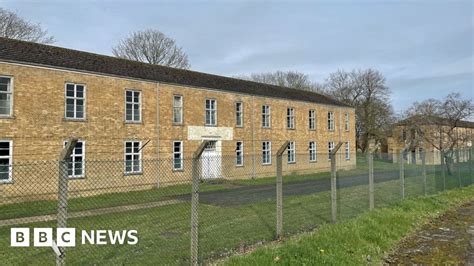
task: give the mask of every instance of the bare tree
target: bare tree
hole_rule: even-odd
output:
[[[325,86],[326,93],[355,108],[356,118],[356,135],[357,147],[363,151],[367,151],[369,140],[373,139],[380,143],[385,142],[387,133],[389,130],[388,125],[395,121],[393,110],[389,100],[390,90],[385,84],[385,78],[381,72],[371,69],[364,70],[355,70],[348,72],[341,70],[331,73],[326,81]]]
[[[441,152],[443,160],[442,163],[446,163],[449,175],[451,173],[452,165],[454,161],[455,149],[461,147],[466,146],[469,141],[472,141],[472,136],[470,132],[464,132],[460,129],[467,123],[463,120],[469,119],[474,113],[474,108],[472,99],[462,99],[460,93],[451,93],[441,100],[429,99],[422,102],[416,102],[409,108],[405,114],[406,118],[403,123],[411,133],[406,140],[408,146],[414,147],[419,145],[423,142],[429,143],[433,147]]]
[[[119,44],[113,47],[112,53],[117,57],[143,62],[153,64],[185,69],[189,69],[190,67],[188,57],[181,47],[178,47],[174,40],[157,30],[148,29],[148,30],[133,32],[130,36],[125,39],[120,41]]]
[[[286,87],[304,90],[322,92],[322,85],[315,83],[310,80],[309,76],[303,73],[295,71],[274,71],[276,72],[256,73],[251,74],[248,76],[238,76],[237,78],[259,82],[269,84]]]
[[[13,12],[0,8],[0,36],[2,37],[27,41],[47,44],[56,42],[53,36],[49,36],[47,31],[43,29],[39,24],[35,24],[31,22],[20,17],[17,13]]]

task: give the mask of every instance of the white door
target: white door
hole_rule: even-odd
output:
[[[217,141],[212,141],[210,142],[209,142],[201,156],[202,162],[202,178],[205,179],[210,179],[219,178],[221,175],[221,158],[219,153],[216,148]]]

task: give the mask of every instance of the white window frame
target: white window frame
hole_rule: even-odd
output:
[[[183,141],[173,141],[173,171],[180,171],[184,169],[184,165],[183,152],[184,148],[183,145]],[[179,144],[179,151],[177,151],[175,150],[175,146],[178,142]],[[180,167],[176,167],[176,160],[179,160],[180,162]],[[176,158],[176,155],[180,156],[178,157],[180,158]]]
[[[335,129],[334,116],[334,112],[330,111],[328,113],[328,130],[330,131],[334,131]]]
[[[290,164],[296,163],[296,148],[295,141],[291,141],[288,143],[287,152],[287,162]]]
[[[86,163],[85,165],[86,159],[86,150],[85,152],[86,146],[86,142],[83,140],[78,140],[77,143],[82,143],[82,153],[80,154],[76,154],[76,148],[75,146],[73,150],[70,157],[70,162],[68,165],[68,178],[72,179],[79,178],[84,178],[85,176],[85,169]],[[76,157],[82,157],[81,166],[82,172],[80,175],[76,175],[75,172],[76,166],[74,162]],[[68,141],[64,141],[62,146],[66,147]],[[72,172],[70,176],[69,172],[70,168]]]
[[[0,118],[8,118],[13,117],[13,113],[14,95],[14,78],[11,76],[0,75],[1,78],[5,78],[10,79],[9,87],[8,88],[6,92],[0,92],[0,94],[6,94],[8,99],[8,95],[10,95],[10,100],[9,113],[7,114],[0,114]]]
[[[262,105],[262,128],[271,128],[271,106],[269,105]]]
[[[124,93],[125,99],[124,98],[125,106],[125,122],[128,123],[141,123],[142,121],[142,92],[141,90],[131,89],[125,89],[125,95]],[[132,106],[132,113],[131,115],[132,119],[127,119],[127,104],[131,104]],[[135,108],[133,107],[138,104],[139,108],[139,119],[135,121]],[[131,92],[132,94],[132,100],[131,102],[127,101],[127,92]],[[134,102],[135,94],[135,93],[139,93],[138,102],[139,103]]]
[[[174,96],[173,94],[173,124],[178,125],[182,125],[183,123],[183,97],[184,96],[175,94]],[[179,111],[179,121],[177,121],[175,120],[177,111]],[[179,98],[179,106],[176,106],[176,102],[175,99],[176,99]]]
[[[287,110],[287,128],[290,129],[295,129],[295,109],[292,107],[288,107]]]
[[[64,94],[65,98],[64,105],[65,103],[64,115],[65,119],[70,120],[86,120],[86,98],[87,88],[85,84],[79,83],[66,82],[65,85]],[[82,99],[83,103],[83,117],[77,117],[77,101]],[[73,100],[73,117],[68,117],[67,112],[67,100]],[[75,96],[68,96],[67,93],[67,89],[68,85],[72,85],[74,88],[73,92]],[[77,86],[82,86],[83,88],[83,97],[77,97]]]
[[[310,141],[309,144],[309,161],[312,162],[316,162],[317,160],[317,151],[316,142],[314,141]]]
[[[262,165],[271,165],[272,163],[271,145],[271,141],[263,141],[262,144]]]
[[[124,171],[125,175],[129,175],[142,174],[143,167],[142,154],[142,143],[141,141],[133,140],[127,140],[125,141],[124,142]],[[127,171],[127,158],[126,160],[127,155],[131,155],[132,157],[131,171]],[[135,160],[133,160],[134,155],[138,155],[139,157],[138,162],[139,160],[139,168],[138,170],[134,170],[135,162]],[[132,148],[131,146],[132,151],[131,153],[127,153],[127,143],[132,143]],[[137,153],[134,152],[134,143],[138,143],[139,148],[139,152]]]
[[[331,153],[334,149],[335,147],[335,143],[333,141],[329,141],[328,144],[328,160],[331,160]]]
[[[236,127],[243,127],[243,119],[244,121],[243,112],[243,102],[239,102],[241,101],[235,103],[235,109]]]
[[[7,156],[0,156],[0,158],[4,159],[8,159],[8,179],[2,180],[0,180],[0,184],[5,183],[11,183],[12,181],[12,174],[13,156],[13,141],[11,140],[0,140],[0,142],[4,142],[8,143],[9,147],[9,155]]]
[[[217,124],[217,100],[212,98],[209,98],[205,100],[205,125],[208,126],[216,126]],[[212,107],[212,101],[214,104],[214,110]],[[208,121],[208,113],[209,115],[209,124]],[[209,109],[207,106],[209,101]],[[214,121],[212,121],[212,118],[214,118]]]
[[[244,166],[244,142],[242,141],[237,141],[236,144],[236,150],[235,148],[236,156],[236,166]],[[240,164],[239,161],[239,156],[240,158]]]
[[[309,130],[315,130],[316,128],[316,118],[315,113],[316,115],[315,109],[310,109],[309,112],[308,117],[309,121],[307,122],[309,122],[308,127],[309,125]]]
[[[350,144],[349,142],[345,142],[345,158],[346,160],[350,160]]]
[[[349,113],[345,113],[345,131],[349,131],[350,129],[350,118]]]

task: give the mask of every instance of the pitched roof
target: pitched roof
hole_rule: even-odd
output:
[[[398,122],[398,123],[395,124],[398,125],[403,126],[408,125],[414,121],[418,124],[425,125],[451,125],[452,123],[449,119],[441,117],[435,116],[423,116],[419,115],[417,116],[413,116]],[[456,122],[456,127],[467,128],[474,128],[474,122],[470,121],[462,120],[460,120]]]
[[[249,81],[210,74],[144,63],[108,56],[41,44],[4,38],[0,38],[0,60],[5,61],[9,61],[75,70],[92,72],[112,75],[167,83],[214,89],[231,92],[270,97],[282,98],[286,99],[310,102],[347,107],[348,105],[325,95],[307,91]]]

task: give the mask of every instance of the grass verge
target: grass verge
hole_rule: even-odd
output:
[[[365,265],[369,263],[380,264],[383,257],[405,236],[415,231],[430,220],[439,215],[466,202],[474,200],[474,186],[461,188],[426,197],[413,198],[397,203],[393,206],[376,210],[337,224],[325,224],[313,232],[304,234],[280,244],[275,244],[259,248],[250,254],[231,257],[221,263],[227,265],[269,265],[273,264],[296,265]]]

